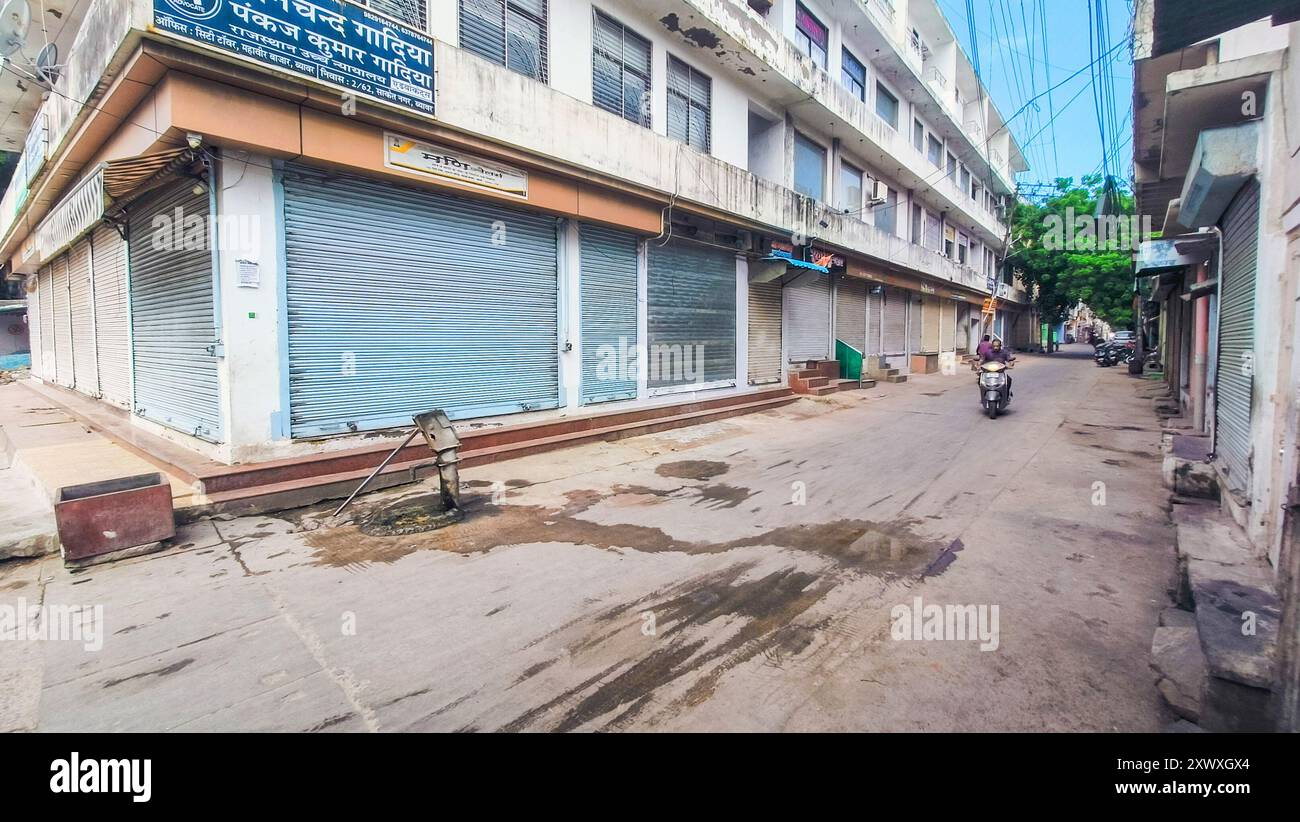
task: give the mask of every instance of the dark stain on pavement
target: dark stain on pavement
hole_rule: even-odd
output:
[[[193,658],[186,658],[170,665],[157,669],[142,672],[118,679],[111,679],[104,682],[103,689],[111,688],[128,681],[150,677],[164,677],[179,671],[187,667],[195,661]]]
[[[719,461],[701,460],[685,460],[665,463],[655,468],[655,473],[661,477],[705,481],[709,480],[726,472],[729,468],[728,464]]]

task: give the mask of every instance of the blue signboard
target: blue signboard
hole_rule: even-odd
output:
[[[433,40],[365,8],[336,0],[154,0],[154,26],[158,31],[208,45],[294,74],[303,75],[367,96],[430,114],[434,112],[432,76]]]

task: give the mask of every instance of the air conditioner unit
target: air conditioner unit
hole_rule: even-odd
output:
[[[882,181],[878,180],[873,180],[872,185],[870,199],[869,201],[871,205],[878,205],[887,202],[889,191],[888,185]]]

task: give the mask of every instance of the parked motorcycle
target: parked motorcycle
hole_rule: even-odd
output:
[[[1111,351],[1115,344],[1108,342],[1102,342],[1096,348],[1094,354],[1094,361],[1097,366],[1102,367],[1108,367],[1114,364],[1110,361]]]
[[[978,382],[982,406],[991,420],[996,418],[1009,404],[1011,397],[1009,386],[1010,380],[1007,371],[1013,364],[994,361],[988,361],[977,366]]]

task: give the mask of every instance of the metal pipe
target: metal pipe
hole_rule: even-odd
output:
[[[1218,280],[1217,295],[1215,299],[1215,308],[1214,329],[1219,333],[1221,320],[1222,298],[1225,278],[1223,270],[1224,238],[1222,230],[1217,226],[1213,226],[1209,229],[1216,235],[1218,242],[1215,276]],[[1217,381],[1217,362],[1210,362],[1207,355],[1207,383],[1206,387],[1207,409],[1213,411],[1213,420],[1217,420],[1218,408]],[[1217,425],[1211,420],[1208,425],[1210,440],[1210,455],[1215,454],[1217,449]],[[1217,360],[1217,340],[1209,341],[1207,332],[1207,353],[1209,344],[1213,342]]]
[[[374,478],[413,440],[416,435],[420,433],[420,429],[416,428],[410,432],[406,438],[391,452],[331,515],[331,518],[336,516],[349,505],[354,498],[365,489]]]

